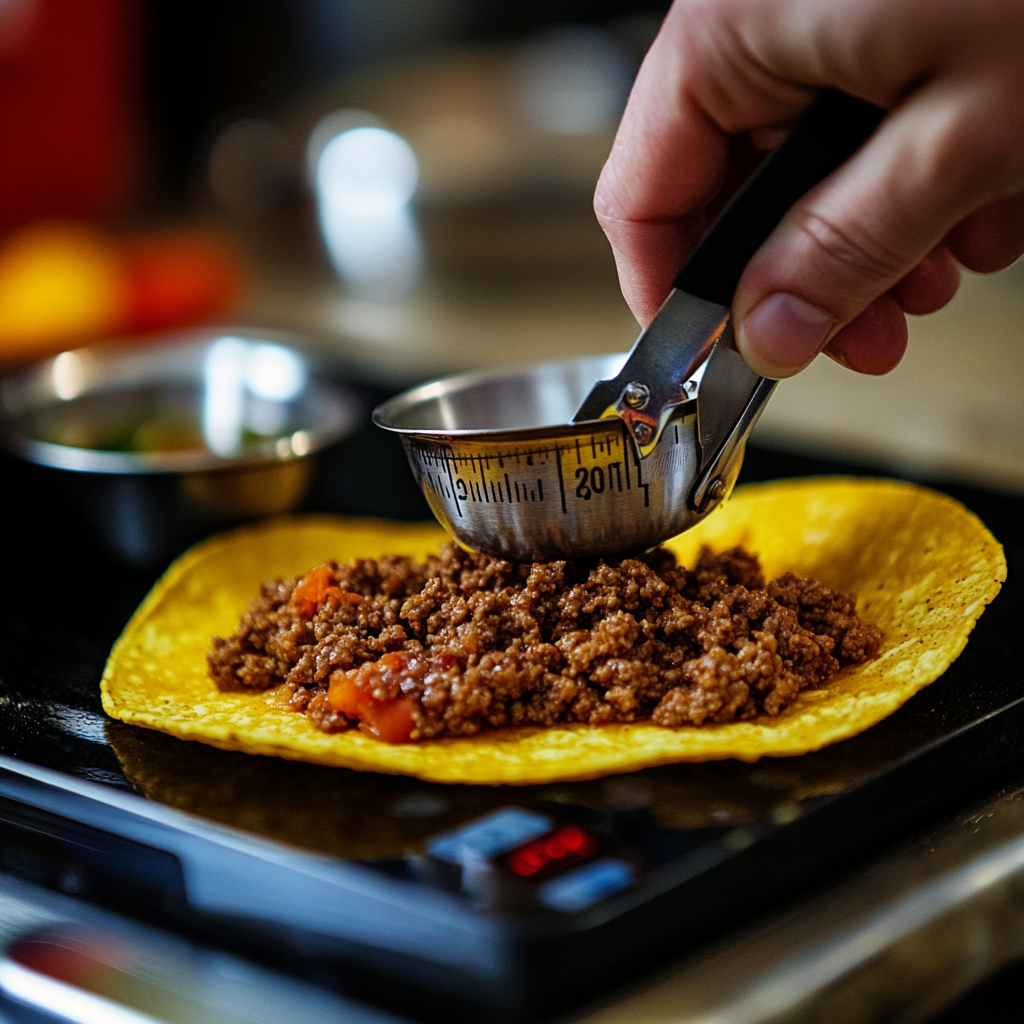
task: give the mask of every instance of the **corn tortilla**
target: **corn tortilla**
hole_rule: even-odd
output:
[[[726,724],[670,729],[644,723],[511,729],[400,745],[384,744],[356,730],[339,734],[320,733],[306,717],[281,706],[277,693],[221,693],[207,676],[205,657],[212,635],[230,635],[263,579],[300,575],[321,561],[399,553],[423,557],[446,539],[439,527],[315,516],[277,520],[211,538],[182,555],[154,586],[113,648],[102,679],[103,708],[114,718],[227,749],[364,770],[412,775],[435,782],[518,785],[587,779],[669,763],[801,755],[857,734],[886,717],[941,674],[961,652],[978,617],[998,592],[1007,570],[1001,546],[975,515],[947,496],[901,482],[844,478],[814,478],[746,486],[701,525],[667,543],[684,565],[693,565],[702,543],[718,551],[740,543],[760,556],[767,579],[789,570],[858,596],[857,614],[883,629],[883,645],[875,660],[845,669],[822,688],[804,691],[780,716]]]

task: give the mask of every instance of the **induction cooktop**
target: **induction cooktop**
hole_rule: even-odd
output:
[[[833,877],[910,827],[1019,765],[1024,745],[1024,683],[1015,646],[1024,604],[1019,577],[1024,559],[1024,501],[964,488],[944,488],[977,512],[1007,548],[1010,578],[948,673],[884,722],[860,736],[805,757],[662,767],[588,782],[516,788],[441,785],[221,751],[104,719],[97,685],[109,646],[162,567],[127,568],[99,549],[46,473],[6,459],[0,466],[8,495],[17,495],[17,529],[8,535],[0,660],[0,869],[268,963],[424,1020],[530,1021],[565,1014],[785,899]],[[425,509],[392,439],[360,435],[331,453],[310,508],[418,519]],[[752,448],[743,474],[746,480],[855,469]],[[355,453],[381,480],[356,495],[331,490]],[[366,459],[366,444],[380,446],[379,458]]]

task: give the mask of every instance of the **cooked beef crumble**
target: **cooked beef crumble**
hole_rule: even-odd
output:
[[[777,715],[804,689],[821,685],[844,665],[875,656],[882,633],[855,615],[855,598],[829,590],[820,582],[787,573],[766,584],[756,557],[738,547],[716,555],[704,549],[695,570],[685,570],[664,548],[638,559],[516,564],[449,546],[423,564],[401,556],[319,566],[300,580],[266,582],[231,639],[215,638],[208,659],[211,676],[225,690],[281,687],[289,705],[329,733],[359,725],[371,734],[390,741],[476,733],[485,728],[564,722],[608,723],[647,720],[667,727]]]

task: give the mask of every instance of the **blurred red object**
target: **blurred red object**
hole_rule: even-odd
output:
[[[4,0],[0,5],[0,231],[46,217],[96,218],[111,213],[126,196],[136,174],[136,140],[133,103],[135,85],[136,7],[130,0]]]
[[[205,234],[182,231],[146,236],[125,243],[122,248],[126,300],[123,329],[125,333],[145,332],[174,326],[198,323],[227,312],[240,296],[244,284],[240,256],[220,239]]]
[[[240,296],[244,282],[244,268],[238,252],[220,238],[195,230],[158,233],[121,241],[113,240],[88,224],[44,222],[17,229],[0,244],[0,366],[28,362],[80,342],[200,323],[228,314]]]

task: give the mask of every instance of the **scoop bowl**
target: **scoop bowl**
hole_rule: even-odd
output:
[[[469,373],[418,386],[377,407],[373,415],[374,423],[401,436],[412,471],[437,519],[462,546],[518,561],[582,558],[646,550],[694,525],[731,492],[742,459],[737,457],[713,502],[699,513],[689,501],[700,463],[695,399],[678,406],[653,453],[642,459],[619,418],[570,423],[573,414],[596,381],[615,376],[627,355],[615,354]]]

